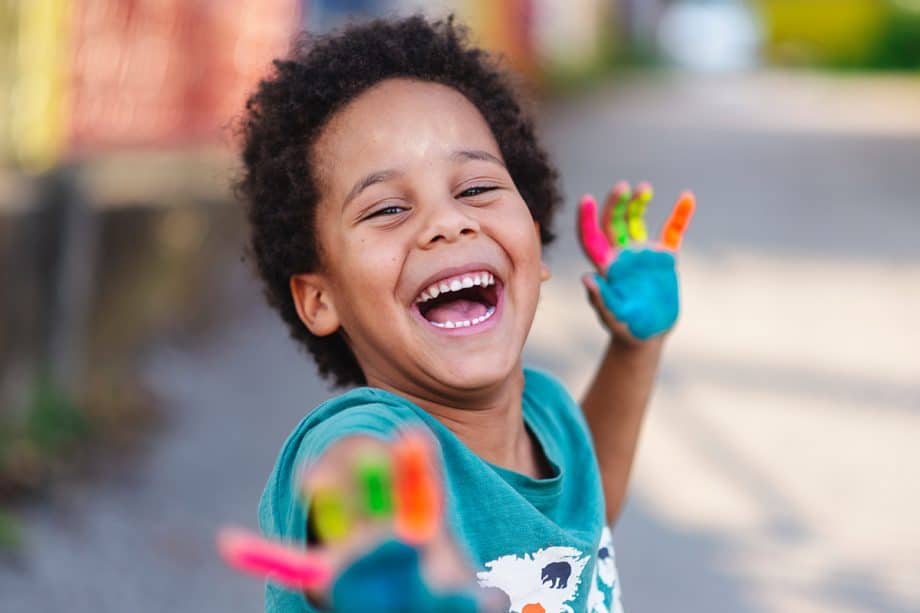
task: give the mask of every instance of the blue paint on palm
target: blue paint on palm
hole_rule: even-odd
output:
[[[418,549],[395,540],[387,540],[367,554],[359,558],[343,571],[333,584],[331,594],[332,609],[337,613],[386,613],[391,612],[420,613],[424,612],[441,613],[477,613],[477,601],[468,593],[453,592],[434,594],[422,579]]]
[[[679,293],[675,259],[671,252],[647,249],[624,249],[607,269],[606,277],[594,274],[605,305],[617,319],[625,323],[632,335],[642,341],[668,330],[674,325],[679,313]]]

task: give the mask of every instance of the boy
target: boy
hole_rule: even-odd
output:
[[[243,128],[245,173],[239,187],[249,204],[252,246],[268,299],[316,360],[320,373],[343,385],[362,385],[321,405],[306,416],[285,443],[260,503],[260,525],[265,535],[322,553],[339,577],[329,590],[298,593],[267,585],[266,608],[272,611],[350,610],[437,611],[473,610],[478,606],[465,584],[471,579],[501,595],[499,609],[526,612],[619,610],[619,594],[609,528],[619,511],[664,338],[677,316],[677,287],[673,256],[665,249],[615,251],[597,227],[593,200],[583,202],[582,239],[600,274],[584,279],[589,297],[613,337],[580,409],[555,378],[521,366],[521,354],[548,270],[541,258],[542,246],[553,240],[552,217],[560,201],[555,174],[504,77],[481,50],[468,47],[452,20],[433,23],[414,17],[397,21],[374,21],[296,49],[250,99]],[[445,521],[418,549],[394,545],[392,524],[355,509],[360,487],[353,476],[368,454],[388,455],[394,436],[409,425],[431,434],[430,461],[441,465]],[[651,196],[645,187],[631,200],[622,184],[607,198],[610,238],[622,246],[623,205],[640,206]],[[641,217],[631,215],[629,236],[641,239]],[[325,521],[316,506],[337,510],[336,521]]]

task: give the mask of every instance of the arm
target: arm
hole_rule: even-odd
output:
[[[622,508],[643,419],[651,393],[664,342],[663,335],[638,345],[629,345],[611,340],[582,402],[582,407],[593,439],[601,474],[607,510],[606,520],[610,525],[616,521]]]
[[[590,301],[611,337],[599,367],[581,405],[594,442],[605,498],[608,524],[616,521],[622,507],[644,415],[648,404],[666,336],[676,322],[679,311],[679,296],[675,256],[695,206],[693,195],[686,191],[678,201],[662,232],[660,241],[647,243],[643,218],[645,206],[653,194],[650,186],[642,183],[633,194],[626,183],[619,183],[608,195],[601,223],[597,219],[596,203],[589,195],[583,198],[579,212],[579,231],[582,247],[599,272],[583,277]]]
[[[361,434],[348,435],[336,441],[302,471],[297,502],[309,508],[308,547],[268,539],[237,529],[222,531],[217,544],[224,559],[234,568],[265,578],[292,592],[301,592],[313,611],[359,611],[380,609],[432,613],[474,613],[489,604],[479,601],[472,572],[457,548],[443,520],[443,496],[439,458],[429,434],[420,430],[407,430],[390,442]]]

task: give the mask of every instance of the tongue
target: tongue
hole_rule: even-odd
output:
[[[430,321],[437,323],[455,322],[470,320],[485,315],[487,308],[483,303],[474,300],[458,299],[440,302],[425,313],[425,317]]]

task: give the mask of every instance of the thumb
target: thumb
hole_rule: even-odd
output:
[[[603,317],[607,310],[604,304],[596,278],[593,273],[585,273],[581,278],[582,283],[585,287],[589,300],[600,316]]]
[[[603,324],[612,331],[618,331],[623,325],[614,315],[606,305],[601,294],[601,291],[597,281],[596,273],[586,273],[581,278],[582,282],[586,289],[588,296],[590,302],[596,311],[598,316]]]
[[[628,326],[625,322],[618,319],[604,301],[597,280],[597,274],[586,273],[581,277],[582,282],[586,289],[589,300],[596,311],[598,316],[602,323],[615,337],[632,343],[636,342],[635,338],[629,330]]]

